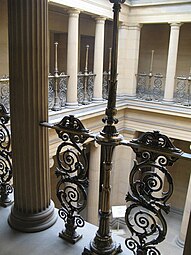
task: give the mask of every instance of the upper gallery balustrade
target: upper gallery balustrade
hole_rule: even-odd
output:
[[[156,73],[157,74],[141,72],[136,75],[137,79],[137,86],[136,93],[137,99],[148,101],[155,101],[162,102],[164,96],[165,82],[165,78],[164,74]],[[49,91],[48,96],[49,110],[55,111],[60,110],[65,107],[67,100],[67,88],[69,76],[63,72],[59,74],[49,74],[48,79],[48,85]],[[78,104],[80,105],[84,104],[88,104],[92,102],[94,86],[94,79],[96,75],[92,72],[78,72],[77,96]],[[178,75],[175,79],[175,83],[173,103],[178,105],[182,105],[188,107],[191,105],[191,72],[188,76],[182,75]],[[2,104],[9,110],[10,106],[9,93],[9,78],[7,74],[0,78],[0,103]],[[110,77],[110,71],[103,71],[102,97],[104,99],[108,99],[108,84]]]

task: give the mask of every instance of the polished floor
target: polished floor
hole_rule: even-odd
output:
[[[6,208],[0,208],[0,255],[66,255],[80,255],[86,245],[88,247],[90,241],[94,237],[97,227],[87,223],[85,227],[79,230],[79,232],[83,233],[83,238],[79,242],[74,245],[68,243],[58,237],[58,233],[62,230],[63,224],[62,220],[58,218],[56,224],[50,228],[44,231],[36,233],[22,233],[11,229],[6,221],[10,211],[10,207]],[[177,246],[176,241],[179,232],[181,220],[181,216],[171,213],[168,217],[168,234],[165,242],[158,246],[161,252],[161,255],[182,255],[183,249]],[[125,238],[124,240],[125,234],[119,231],[117,237],[114,233],[113,239],[118,243],[118,242],[122,244],[122,248],[123,250],[122,255],[134,255],[128,251],[124,244]]]

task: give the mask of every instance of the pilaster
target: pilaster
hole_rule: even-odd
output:
[[[138,71],[138,61],[139,55],[140,39],[141,25],[139,24],[121,24],[120,28],[119,29],[119,47],[118,74],[119,72],[118,81],[118,95],[127,95],[132,97],[136,96],[136,75]]]

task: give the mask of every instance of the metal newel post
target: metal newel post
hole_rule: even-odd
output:
[[[103,175],[103,180],[101,194],[101,203],[99,212],[100,218],[99,223],[99,227],[95,237],[90,244],[90,249],[85,248],[82,254],[84,255],[91,254],[114,255],[122,252],[121,245],[116,243],[112,239],[110,227],[111,204],[110,200],[111,192],[110,178],[112,167],[112,160],[113,152],[115,148],[122,141],[122,136],[118,134],[115,125],[118,121],[113,117],[117,114],[116,105],[117,76],[118,42],[118,33],[119,13],[121,8],[120,3],[124,3],[125,0],[110,0],[111,3],[114,3],[113,10],[114,14],[113,25],[113,41],[112,45],[111,68],[111,74],[109,84],[109,91],[108,102],[106,112],[106,117],[102,120],[106,124],[103,129],[100,133],[96,138],[97,143],[101,145],[102,156],[102,160],[101,171]]]
[[[59,95],[58,96],[59,92],[58,81],[59,77],[58,70],[58,58],[57,60],[58,52],[58,42],[56,42],[54,43],[55,47],[55,60],[54,75],[54,89],[55,93],[54,100],[54,104],[52,108],[52,110],[57,111],[61,109],[61,105]]]
[[[86,45],[86,53],[85,62],[84,77],[84,98],[82,103],[85,104],[89,104],[87,92],[88,80],[89,75],[88,72],[88,63],[89,49],[89,45]]]

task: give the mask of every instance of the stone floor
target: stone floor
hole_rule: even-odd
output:
[[[83,233],[83,238],[79,242],[74,245],[68,243],[58,237],[58,233],[62,230],[63,224],[62,220],[59,218],[54,226],[44,231],[36,233],[23,233],[12,230],[9,226],[7,222],[7,218],[10,212],[10,208],[0,208],[0,255],[43,255],[41,254],[50,255],[79,255],[82,253],[84,246],[88,246],[90,241],[94,238],[97,228],[97,227],[87,223],[84,228],[79,230],[79,232]],[[161,255],[182,255],[183,249],[177,246],[176,241],[179,231],[181,220],[181,216],[171,213],[168,217],[168,221],[169,229],[167,239],[158,247],[161,251]],[[134,255],[128,251],[124,244],[124,236],[117,236],[113,233],[113,238],[118,244],[118,242],[122,244],[122,248],[123,250],[122,255]]]

